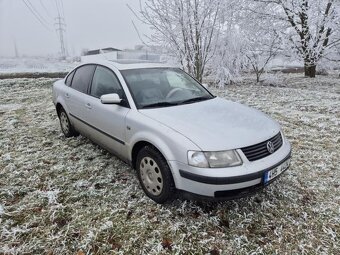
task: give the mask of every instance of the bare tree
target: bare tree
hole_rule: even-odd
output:
[[[268,65],[273,58],[277,56],[280,51],[282,47],[282,41],[279,34],[277,30],[280,29],[278,22],[274,20],[266,18],[267,19],[262,19],[258,17],[257,13],[252,10],[254,10],[253,6],[249,6],[249,2],[245,1],[243,4],[243,11],[248,14],[239,17],[239,21],[240,33],[242,33],[243,41],[243,45],[242,52],[246,57],[248,59],[248,63],[251,67],[255,73],[257,82],[259,82],[262,75],[266,70]]]
[[[278,46],[279,40],[279,36],[275,35],[271,37],[270,36],[267,43],[258,44],[258,42],[256,42],[256,38],[252,38],[255,40],[253,43],[248,44],[248,50],[245,53],[246,57],[247,57],[252,68],[255,73],[256,77],[256,81],[259,82],[262,75],[266,70],[268,64],[277,54],[279,50]],[[257,44],[257,46],[254,45]]]
[[[136,12],[136,16],[140,18],[143,22],[151,27],[156,32],[149,38],[158,44],[161,44],[168,49],[168,52],[178,59],[184,69],[194,76],[197,80],[202,81],[206,66],[208,62],[215,53],[216,42],[219,34],[220,17],[223,0],[146,0],[144,5],[140,4],[139,16]]]
[[[267,8],[271,5],[270,13],[264,13],[258,10],[258,13],[270,18],[283,21],[288,25],[288,29],[283,30],[282,32],[289,40],[293,48],[296,52],[304,61],[305,72],[305,76],[311,77],[315,77],[316,73],[316,67],[319,61],[326,55],[333,51],[340,43],[340,1],[336,0],[253,0],[260,5],[258,9]]]

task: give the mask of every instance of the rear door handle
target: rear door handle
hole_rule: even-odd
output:
[[[67,92],[65,95],[66,98],[70,98],[69,94]]]
[[[86,108],[91,109],[92,109],[92,107],[90,103],[87,103],[86,106]]]

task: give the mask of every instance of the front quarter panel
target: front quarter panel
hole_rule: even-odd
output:
[[[133,147],[137,142],[141,141],[145,141],[150,143],[154,145],[163,155],[168,161],[173,161],[171,160],[179,161],[183,163],[187,163],[187,150],[199,150],[201,149],[187,138],[179,133],[160,123],[136,111],[130,111],[126,118],[127,131],[126,140],[128,144],[130,153],[130,160],[131,158],[131,152]]]
[[[188,139],[179,133],[148,117],[144,115],[137,111],[130,111],[126,118],[127,131],[126,135],[127,147],[128,145],[129,160],[131,161],[132,150],[135,144],[139,142],[144,141],[149,143],[156,147],[162,154],[168,162],[173,161],[177,161],[187,165],[187,150],[199,150],[201,149]],[[180,178],[178,169],[171,169],[175,183],[178,183],[178,178]]]

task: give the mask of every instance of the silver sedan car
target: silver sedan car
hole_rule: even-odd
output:
[[[290,166],[291,146],[283,134],[278,123],[259,111],[237,103],[216,97],[197,81],[180,69],[153,63],[121,63],[110,61],[95,61],[77,67],[68,74],[65,79],[55,82],[53,86],[53,99],[60,121],[62,131],[67,138],[80,133],[127,162],[135,169],[142,188],[148,197],[159,203],[163,203],[173,198],[177,191],[192,196],[217,199],[235,198],[250,194],[270,184]]]

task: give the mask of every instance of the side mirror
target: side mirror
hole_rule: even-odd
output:
[[[102,104],[119,104],[122,100],[119,96],[118,94],[114,93],[112,94],[106,94],[101,96],[100,99]]]

